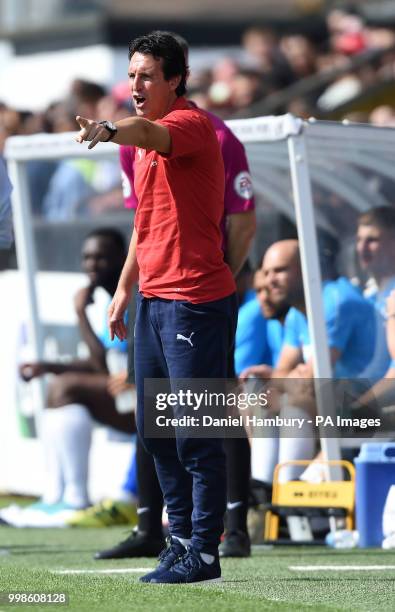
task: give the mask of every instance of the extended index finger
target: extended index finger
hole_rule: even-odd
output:
[[[91,141],[89,145],[88,144],[88,149],[92,149],[97,143],[101,141],[101,136],[103,132],[103,130],[100,130]]]

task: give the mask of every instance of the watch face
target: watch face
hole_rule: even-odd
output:
[[[112,122],[108,121],[103,121],[99,123],[102,125],[108,130],[112,133],[114,134],[117,132],[117,128],[116,127]]]
[[[101,121],[100,123],[109,133],[108,139],[104,141],[106,142],[110,141],[114,137],[117,132],[117,128],[112,122],[105,120],[106,121]]]

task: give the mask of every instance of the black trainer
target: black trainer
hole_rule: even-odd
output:
[[[149,584],[186,584],[216,582],[221,581],[221,569],[218,557],[215,557],[213,563],[209,564],[203,561],[199,552],[194,550],[191,546],[186,550],[184,555],[174,562],[170,569],[159,572],[149,580]]]
[[[219,548],[219,556],[223,558],[226,557],[249,557],[251,553],[250,539],[248,533],[240,530],[226,532],[224,539]]]
[[[94,559],[98,560],[105,559],[115,559],[139,557],[157,557],[165,546],[165,540],[163,537],[150,535],[149,533],[134,529],[126,539],[111,549],[100,551],[94,554]]]
[[[159,554],[159,563],[155,570],[141,577],[139,582],[150,582],[154,579],[161,577],[162,573],[166,572],[186,554],[186,548],[177,539],[170,536],[167,540],[167,547]]]

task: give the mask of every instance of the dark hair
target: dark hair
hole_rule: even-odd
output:
[[[181,76],[181,80],[175,92],[178,97],[186,94],[186,82],[188,70],[184,53],[183,48],[173,35],[164,31],[155,31],[146,35],[138,37],[131,42],[129,46],[129,61],[136,52],[146,55],[151,55],[156,59],[162,59],[162,68],[165,80],[167,81],[176,76]]]
[[[108,227],[101,227],[93,230],[86,235],[85,240],[92,238],[103,238],[111,240],[121,255],[125,255],[126,251],[126,245],[124,237],[122,233],[118,230],[114,228]]]
[[[183,50],[186,62],[188,64],[189,49],[189,45],[186,39],[178,33],[170,31],[163,31],[162,34],[167,34],[171,36],[176,40]]]
[[[371,209],[368,211],[361,214],[358,219],[358,226],[365,225],[373,225],[378,227],[384,229],[395,231],[395,208],[388,206],[380,206]]]

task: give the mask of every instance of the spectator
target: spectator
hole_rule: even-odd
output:
[[[377,107],[370,113],[369,120],[373,125],[380,127],[395,127],[395,109],[388,105],[381,105]]]
[[[79,215],[86,214],[89,199],[96,193],[92,185],[92,179],[95,169],[95,162],[91,160],[64,159],[59,162],[48,183],[48,189],[43,199],[42,206],[42,213],[48,221],[63,221],[72,219]],[[75,117],[72,108],[62,104],[51,108],[51,115],[54,132],[61,131],[75,131],[76,127]]]
[[[371,305],[361,297],[357,289],[345,278],[338,275],[335,263],[337,250],[336,241],[325,234],[319,234],[320,257],[323,288],[324,314],[327,327],[328,340],[334,374],[338,378],[353,378],[359,375],[370,361],[373,352],[372,347],[374,336],[374,315]],[[286,316],[284,347],[279,361],[277,373],[287,375],[302,361],[308,366],[304,369],[307,378],[313,375],[313,367],[311,357],[311,349],[306,316],[301,317],[300,312],[305,313],[305,308],[297,241],[282,241],[270,248],[265,257],[265,271],[271,299],[277,294],[286,294],[289,302],[293,307]],[[285,282],[275,266],[279,251],[282,255],[283,251],[288,252],[286,263]]]
[[[284,322],[290,305],[284,300],[280,298],[275,302],[270,300],[264,271],[261,267],[254,275],[254,286],[261,312],[266,322],[266,352],[263,358],[241,372],[239,380],[246,381],[250,377],[266,380],[271,377],[273,370],[276,366],[282,349],[284,337]],[[274,439],[255,437],[253,431],[250,438],[251,450],[251,474],[255,487],[259,484],[259,488],[265,492],[267,500],[271,495],[271,477],[274,466],[261,459],[267,454],[271,457],[275,456],[272,447],[273,443],[277,445],[277,434]]]
[[[267,80],[276,88],[280,89],[289,85],[295,80],[294,74],[288,61],[278,43],[278,38],[272,29],[260,27],[252,27],[245,31],[242,38],[242,44],[246,53],[253,65],[263,76]]]
[[[281,299],[276,302],[270,300],[268,288],[266,284],[265,275],[262,268],[257,270],[254,276],[254,285],[261,314],[266,322],[266,345],[262,349],[266,349],[261,359],[256,361],[241,371],[239,378],[245,380],[250,377],[253,377],[266,379],[271,377],[273,367],[276,367],[282,348],[284,336],[284,325],[285,319],[290,307],[285,299]]]
[[[107,160],[75,159],[62,159],[57,165],[49,180],[48,187],[42,202],[42,213],[48,221],[65,221],[74,219],[80,216],[96,215],[106,210],[122,210],[122,197],[118,166],[115,161]],[[59,130],[74,131],[76,127],[74,108],[68,104],[58,104],[53,107],[49,115],[51,119],[54,133]],[[110,108],[117,116],[116,105],[110,104],[108,98],[102,99],[103,108]],[[120,116],[125,116],[125,110],[119,110]]]
[[[311,353],[311,349],[304,302],[303,288],[297,240],[279,241],[267,250],[264,260],[264,271],[270,298],[273,302],[284,299],[293,306],[286,316],[283,348],[274,374],[275,378],[289,379],[290,384],[286,384],[286,404],[280,408],[281,416],[304,418],[304,424],[299,434],[290,438],[289,429],[285,437],[276,435],[274,430],[272,438],[264,438],[267,447],[261,457],[265,457],[266,475],[261,479],[266,481],[276,463],[292,459],[312,459],[315,453],[314,430],[307,422],[315,408],[314,395],[311,380],[314,374]],[[335,249],[333,240],[320,236],[320,251],[323,280],[323,293],[324,309],[329,345],[334,372],[337,377],[352,378],[358,375],[370,360],[374,335],[374,318],[371,306],[346,279],[338,276],[335,267]],[[298,477],[300,468],[290,467],[281,475],[285,480]],[[299,378],[300,384],[295,381]]]
[[[373,357],[360,376],[374,383],[373,387],[359,399],[358,407],[367,407],[371,404],[375,406],[385,400],[385,394],[392,385],[391,381],[395,378],[395,361],[392,356],[393,343],[390,337],[386,338],[386,302],[395,287],[395,209],[388,207],[377,207],[361,215],[358,221],[356,249],[360,268],[368,275],[369,281],[365,289],[365,295],[374,307],[376,319],[376,331]],[[389,333],[392,328],[392,323],[389,323]],[[392,315],[392,309],[388,313]]]
[[[4,149],[5,140],[10,136],[17,135],[22,133],[22,119],[21,114],[17,111],[3,104],[0,110],[0,153],[2,153]]]
[[[98,114],[98,104],[102,98],[106,97],[106,91],[104,87],[96,83],[80,79],[75,79],[71,86],[70,102],[74,107],[76,115],[87,116],[100,120],[101,118]]]
[[[366,49],[367,45],[366,35],[363,20],[357,15],[353,14],[349,14],[341,10],[333,10],[328,15],[327,20],[327,24],[330,35],[330,44],[333,50],[343,53],[347,55],[352,55],[360,52]]]
[[[284,36],[281,42],[281,49],[284,55],[292,69],[296,79],[304,78],[317,72],[317,66],[316,62],[317,52],[312,42],[304,36],[298,35]]]
[[[260,305],[252,288],[252,271],[249,264],[246,263],[236,279],[240,307],[239,307],[235,346],[235,371],[237,375],[250,366],[257,363],[266,363],[268,359],[267,334],[267,323],[261,311]],[[245,283],[245,290],[240,292],[239,287],[242,282]]]
[[[264,88],[261,76],[258,72],[251,70],[244,69],[234,76],[230,84],[230,92],[229,99],[232,109],[236,111],[247,108],[262,98],[264,92]]]

